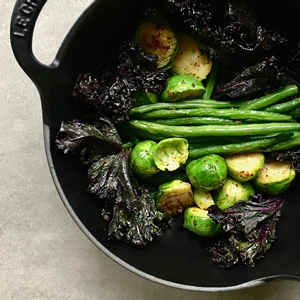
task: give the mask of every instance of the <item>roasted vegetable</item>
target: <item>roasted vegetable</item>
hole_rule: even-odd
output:
[[[298,87],[295,85],[291,85],[286,87],[279,90],[277,90],[273,92],[272,93],[257,99],[255,99],[248,103],[243,106],[242,105],[242,109],[251,110],[255,110],[265,108],[268,106],[278,102],[286,98],[294,95],[298,93]]]
[[[284,114],[275,113],[263,111],[254,110],[223,108],[225,109],[207,108],[197,108],[193,109],[186,109],[164,110],[158,110],[146,113],[140,116],[141,118],[146,119],[166,118],[189,117],[199,117],[203,116],[208,117],[215,117],[226,118],[236,120],[250,120],[258,122],[264,122],[268,121],[271,122],[292,121],[292,116]]]
[[[153,122],[140,120],[131,120],[126,124],[126,128],[137,134],[146,138],[155,139],[162,139],[172,137],[183,137],[188,138],[210,136],[234,136],[257,135],[261,135],[275,133],[293,132],[300,129],[300,123],[260,123],[256,124],[234,125],[213,125],[191,126],[180,126],[164,125]]]
[[[119,55],[119,64],[114,75],[109,71],[103,71],[98,80],[90,75],[92,74],[81,74],[78,78],[74,87],[73,96],[91,105],[94,109],[96,113],[100,113],[115,123],[122,123],[129,120],[129,111],[132,107],[135,101],[133,94],[139,91],[144,91],[156,93],[161,93],[167,87],[167,75],[165,71],[157,69],[156,61],[157,57],[151,54],[145,54],[138,45],[134,46],[128,43],[124,43],[120,48]]]
[[[241,107],[244,103],[240,101],[221,101],[206,99],[194,99],[190,100],[185,100],[172,103],[169,103],[161,102],[153,104],[145,105],[139,107],[135,107],[130,110],[130,114],[133,115],[138,115],[149,112],[162,109],[195,108],[226,108]]]
[[[135,175],[136,175],[141,178],[148,178],[156,174],[161,171],[156,166],[153,159],[153,152],[151,149],[153,145],[156,145],[156,142],[148,140],[141,142],[134,147],[131,154],[131,167]]]
[[[157,56],[158,58],[156,63],[159,68],[165,68],[169,67],[172,60],[176,54],[178,49],[178,40],[176,35],[168,26],[161,24],[150,22],[143,22],[138,28],[135,35],[135,39],[137,43],[139,43],[143,51],[148,54],[152,54]]]
[[[204,191],[199,189],[195,189],[194,192],[194,201],[196,205],[200,208],[205,210],[210,206],[215,204],[215,203],[212,196],[210,192]]]
[[[88,164],[98,157],[101,156],[120,152],[122,148],[122,143],[119,135],[114,125],[107,119],[103,118],[100,118],[95,121],[97,126],[76,120],[61,123],[61,126],[55,141],[58,148],[64,152],[64,154],[72,154],[76,160],[84,164]]]
[[[254,181],[254,185],[259,191],[267,193],[271,195],[277,195],[282,193],[287,190],[293,180],[294,180],[296,173],[293,167],[289,162],[283,161],[279,161],[273,158],[267,158],[265,162],[264,166],[261,172],[258,177]]]
[[[201,98],[205,100],[206,99],[212,99],[212,97],[214,90],[216,86],[217,80],[217,68],[215,64],[214,64],[209,74],[208,75],[207,79],[205,81],[205,92],[202,96]],[[232,107],[234,107],[233,105]]]
[[[245,182],[250,180],[256,177],[262,169],[265,161],[264,153],[258,153],[254,152],[252,153],[234,154],[225,157],[225,161],[227,166],[228,174],[234,179],[240,182]]]
[[[155,164],[157,168],[163,171],[167,170],[169,171],[173,171],[179,168],[183,164],[185,163],[188,157],[188,143],[186,139],[180,138],[168,138],[170,139],[165,139],[161,141],[156,145],[155,145],[150,149],[153,154],[153,159]]]
[[[203,237],[211,237],[219,235],[224,232],[223,231],[222,226],[223,225],[215,223],[208,215],[208,211],[200,208],[198,207],[190,207],[185,210],[184,217],[184,222],[183,227]]]
[[[225,162],[223,158],[219,156],[214,154],[209,155],[205,156],[191,162],[187,165],[186,170],[187,175],[191,183],[196,189],[200,189],[205,191],[209,191],[217,188],[221,186],[225,183],[227,176],[227,168]]]
[[[172,216],[183,214],[186,208],[194,205],[193,194],[191,186],[189,183],[178,180],[173,180],[173,181],[165,183],[159,186],[159,189],[156,204],[158,210],[164,213],[166,213]]]
[[[161,97],[161,101],[166,102],[173,102],[181,100],[191,99],[194,98],[198,98],[204,94],[205,89],[202,83],[197,79],[190,75],[176,75],[171,77],[167,79],[168,84],[167,88],[162,92]]]
[[[77,120],[67,123],[62,123],[60,132],[58,134],[56,141],[57,146],[66,153],[71,154],[81,162],[89,165],[88,174],[89,185],[88,192],[96,195],[105,206],[102,211],[102,215],[105,220],[109,221],[107,229],[108,238],[112,240],[121,240],[134,245],[144,246],[149,242],[153,240],[154,236],[161,234],[163,229],[169,225],[170,219],[164,214],[158,211],[155,205],[155,201],[147,190],[142,186],[140,186],[134,177],[130,165],[130,149],[122,150],[122,143],[114,125],[109,120],[101,118],[93,124],[82,123]]]
[[[224,231],[228,233],[227,240],[217,242],[209,251],[214,260],[220,267],[225,268],[231,267],[239,261],[239,256],[244,263],[251,267],[255,266],[255,260],[261,259],[270,248],[275,239],[276,225],[282,207],[286,198],[278,198],[264,199],[258,194],[251,197],[251,201],[239,201],[233,206],[228,208],[223,211],[215,205],[208,208],[208,215],[217,223],[222,224]]]
[[[217,206],[222,210],[223,210],[232,206],[237,202],[243,200],[249,200],[251,195],[252,195],[256,194],[250,182],[246,182],[242,183],[237,181],[230,178],[229,179],[228,177],[223,186],[213,192],[213,198]]]
[[[240,142],[236,141],[235,143],[230,143],[224,142],[223,144],[219,143],[219,145],[212,145],[204,146],[192,149],[189,150],[189,161],[203,155],[208,154],[222,154],[239,153],[243,153],[246,151],[265,151],[274,147],[280,149],[285,146],[285,143],[289,143],[292,139],[295,134],[292,132],[288,133],[283,133],[277,134],[273,136],[272,135],[266,136],[265,135],[259,136],[254,139],[254,135],[252,140],[244,141],[240,137]]]
[[[179,48],[177,53],[174,58],[173,63],[171,69],[175,74],[186,75],[191,75],[201,81],[205,79],[210,72],[212,67],[212,61],[202,51],[203,46],[200,42],[185,34],[179,34]]]

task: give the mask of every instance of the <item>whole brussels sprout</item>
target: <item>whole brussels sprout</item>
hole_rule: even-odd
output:
[[[237,201],[244,200],[248,200],[250,199],[250,195],[254,195],[255,193],[254,189],[250,182],[246,182],[242,183],[237,181],[230,178],[227,178],[227,179],[222,187],[214,191],[213,192],[213,197],[215,202],[220,209],[223,210],[234,205]]]
[[[224,232],[221,224],[218,224],[213,221],[208,215],[208,211],[200,208],[198,207],[190,207],[185,210],[184,217],[184,222],[183,227],[201,236],[206,237],[211,237],[216,236]]]
[[[266,159],[264,166],[261,172],[258,177],[254,181],[254,185],[259,191],[267,193],[274,196],[282,193],[287,190],[291,183],[295,179],[296,173],[294,169],[290,163],[283,161],[279,161],[271,157]]]
[[[196,189],[200,189],[205,191],[209,191],[218,188],[223,185],[227,177],[227,169],[226,164],[223,158],[218,155],[210,154],[193,161],[192,161],[187,165],[186,170],[187,175],[191,183]]]
[[[159,187],[156,204],[158,210],[173,216],[183,213],[187,207],[194,205],[193,194],[191,186],[189,183],[178,180],[174,180],[163,184]]]
[[[138,177],[143,178],[148,178],[156,174],[161,171],[156,167],[156,166],[153,160],[153,153],[150,148],[154,145],[156,145],[156,142],[150,140],[146,140],[137,144],[133,149],[131,155],[131,166],[133,171]]]

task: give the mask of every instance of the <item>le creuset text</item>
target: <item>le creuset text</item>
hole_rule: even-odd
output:
[[[22,37],[26,37],[27,32],[31,21],[31,17],[33,14],[37,6],[40,1],[38,0],[24,0],[19,7],[19,14],[15,19],[15,29],[12,33],[16,36]]]

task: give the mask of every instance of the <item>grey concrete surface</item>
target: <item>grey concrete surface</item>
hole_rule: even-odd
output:
[[[9,42],[9,25],[15,0],[0,0],[0,70],[1,74],[0,91],[1,95],[0,120],[0,288],[0,300],[23,299],[63,299],[142,300],[184,299],[223,300],[251,299],[260,300],[300,300],[300,282],[279,280],[251,288],[236,291],[212,293],[192,292],[160,285],[140,277],[115,263],[93,245],[75,224],[60,200],[51,178],[44,151],[41,108],[38,92],[33,84],[20,68],[14,59]],[[49,0],[38,19],[33,42],[33,49],[36,56],[41,62],[51,63],[63,38],[80,13],[93,1],[89,0]]]

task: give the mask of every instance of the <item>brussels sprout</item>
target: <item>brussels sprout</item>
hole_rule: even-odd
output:
[[[250,180],[256,177],[262,169],[265,161],[264,153],[246,153],[244,154],[236,154],[225,157],[225,161],[227,166],[228,174],[234,179],[240,182],[245,182]]]
[[[212,67],[212,61],[208,59],[206,55],[201,52],[201,48],[203,48],[203,46],[200,42],[195,40],[191,37],[185,34],[181,34],[179,37],[179,49],[173,61],[173,65],[172,65],[171,69],[174,73],[179,74],[191,75],[196,78],[200,80],[204,80],[210,72]]]
[[[184,222],[183,227],[184,227],[193,232],[201,236],[206,237],[211,237],[216,236],[224,232],[222,228],[222,225],[220,224],[215,223],[208,215],[208,211],[200,208],[198,207],[190,207],[185,210],[184,217]]]
[[[180,138],[168,138],[170,139],[165,139],[161,141],[156,145],[151,148],[151,150],[153,153],[153,158],[154,162],[158,169],[163,170],[173,171],[179,168],[181,164],[185,163],[188,157],[188,143],[186,139]]]
[[[194,98],[198,98],[203,95],[205,91],[205,87],[203,86],[202,82],[190,75],[176,75],[171,77],[167,79],[168,84],[167,88],[162,92],[161,97],[161,101],[166,102],[173,102],[181,100],[191,99]]]
[[[227,168],[224,159],[218,155],[210,154],[193,161],[188,164],[186,168],[186,172],[189,179],[192,184],[196,189],[200,189],[205,191],[209,191],[218,188],[223,185],[227,177]]]
[[[255,192],[251,183],[250,182],[246,182],[242,183],[237,181],[230,178],[227,178],[227,179],[223,186],[213,192],[213,197],[215,202],[220,209],[223,210],[234,205],[237,201],[244,200],[248,200],[250,199],[250,195],[254,195],[256,193]]]
[[[189,183],[178,180],[173,180],[173,181],[162,184],[159,188],[156,204],[158,210],[173,216],[180,214],[184,212],[186,208],[194,205],[193,194],[191,186]]]
[[[204,191],[199,189],[195,189],[194,192],[194,201],[197,206],[202,209],[206,209],[212,205],[214,205],[215,204],[212,196],[210,192]]]
[[[136,32],[135,37],[135,41],[139,43],[143,51],[148,54],[149,53],[156,55],[158,57],[157,64],[159,68],[168,68],[172,65],[172,60],[175,56],[178,50],[178,40],[176,35],[168,26],[161,24],[150,22],[143,22],[139,27]]]
[[[161,171],[156,167],[156,166],[153,160],[153,152],[151,151],[151,147],[156,144],[156,142],[148,140],[147,140],[137,144],[133,149],[131,155],[131,166],[133,171],[138,177],[143,178],[148,178],[156,174]]]
[[[285,161],[278,161],[272,157],[266,159],[264,166],[258,177],[254,180],[254,184],[257,189],[262,192],[265,192],[271,195],[276,195],[280,194],[286,190],[290,185],[293,180],[294,180],[296,173],[294,169],[290,163]]]
[[[136,101],[133,105],[136,106],[148,105],[149,104],[157,103],[159,99],[159,95],[155,93],[139,91],[140,92],[135,93],[134,96],[134,97]]]

